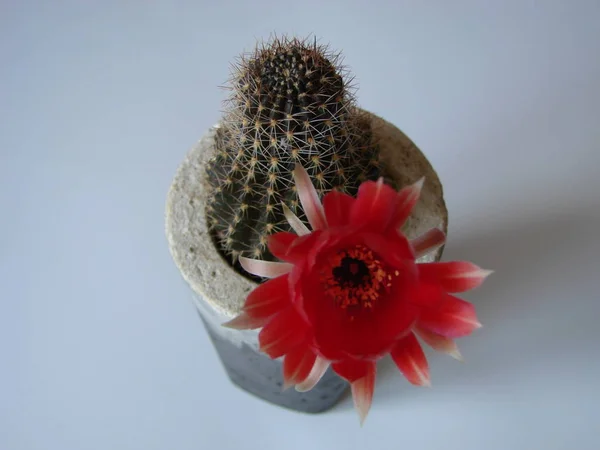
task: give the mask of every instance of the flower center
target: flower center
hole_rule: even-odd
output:
[[[334,300],[339,307],[343,309],[353,308],[372,309],[380,297],[389,291],[392,285],[393,276],[399,276],[399,271],[392,271],[373,254],[372,250],[362,245],[358,245],[349,249],[344,249],[330,255],[320,270],[320,280],[325,286],[326,291]]]

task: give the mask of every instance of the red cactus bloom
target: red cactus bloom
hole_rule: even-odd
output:
[[[286,387],[294,385],[299,392],[309,390],[317,383],[330,365],[335,372],[350,383],[354,401],[362,422],[370,409],[374,390],[377,360],[389,354],[403,375],[414,385],[430,386],[430,379],[427,361],[417,337],[435,349],[460,359],[460,352],[452,339],[465,336],[481,326],[471,304],[452,295],[479,286],[490,272],[468,262],[416,263],[416,259],[445,243],[445,234],[434,228],[411,242],[399,231],[419,198],[423,179],[397,192],[381,180],[364,182],[360,187],[356,198],[336,191],[328,192],[321,203],[307,173],[300,165],[293,172],[300,201],[312,228],[312,232],[284,205],[285,216],[296,233],[280,232],[269,236],[268,249],[283,262],[267,262],[240,257],[243,268],[253,274],[268,278],[248,295],[241,314],[224,325],[239,329],[263,328],[259,334],[260,349],[272,358],[283,357],[283,374]]]

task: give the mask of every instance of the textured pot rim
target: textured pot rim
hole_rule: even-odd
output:
[[[204,167],[214,151],[214,132],[221,125],[217,124],[209,129],[187,154],[178,169],[168,192],[166,206],[165,229],[170,252],[179,271],[194,293],[195,305],[210,320],[222,322],[238,314],[247,295],[257,284],[236,272],[220,254],[215,247],[208,231],[205,215],[208,187]],[[374,136],[380,141],[380,158],[387,168],[390,176],[401,186],[409,184],[425,176],[421,197],[407,223],[405,234],[412,238],[433,227],[438,227],[447,233],[448,217],[441,183],[435,171],[425,156],[405,134],[392,124],[371,113],[367,113],[371,117]],[[442,247],[420,261],[440,260],[443,251]]]

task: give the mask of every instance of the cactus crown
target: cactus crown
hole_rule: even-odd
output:
[[[304,216],[298,208],[298,199],[291,173],[297,162],[307,169],[320,195],[334,188],[354,196],[361,181],[378,178],[381,174],[377,145],[373,138],[369,120],[356,108],[353,93],[338,54],[331,52],[327,47],[294,38],[277,38],[265,45],[259,45],[250,55],[242,56],[234,66],[229,86],[231,92],[221,125],[217,130],[215,141],[216,152],[207,166],[210,194],[207,210],[207,221],[219,248],[235,264],[239,255],[267,260],[274,260],[266,246],[268,235],[280,231],[291,231],[284,216],[281,203],[285,203],[304,221]]]

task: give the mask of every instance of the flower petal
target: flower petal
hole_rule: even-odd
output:
[[[275,255],[282,259],[295,265],[305,262],[310,266],[314,265],[316,256],[323,246],[327,244],[330,236],[327,230],[318,230],[307,235],[297,237],[287,249],[287,251],[283,254]]]
[[[295,386],[295,390],[299,392],[303,392],[310,391],[320,380],[326,372],[330,365],[329,361],[321,357],[317,356],[313,366],[308,376],[303,381],[299,383]]]
[[[272,317],[259,334],[259,347],[261,351],[267,354],[274,359],[294,350],[296,346],[302,342],[306,335],[307,328],[305,323],[293,307],[290,307],[285,310]]]
[[[267,319],[277,313],[285,309],[290,304],[289,289],[288,283],[289,277],[287,274],[267,281],[258,285],[247,297],[243,309],[246,314],[254,318],[262,318]]]
[[[360,236],[364,244],[390,265],[397,268],[410,268],[411,271],[415,271],[414,254],[408,240],[401,234],[395,231],[386,236],[378,233],[362,233]]]
[[[313,185],[307,172],[300,164],[296,164],[293,174],[295,181],[298,195],[301,204],[308,219],[313,231],[315,230],[327,228],[327,224],[323,208],[318,196],[317,192]]]
[[[366,376],[371,368],[372,361],[354,359],[346,359],[341,361],[332,363],[332,368],[337,374],[351,383],[357,380]]]
[[[294,213],[282,202],[282,207],[284,212],[284,216],[293,230],[300,236],[305,235],[310,233],[310,231]]]
[[[360,186],[350,214],[350,220],[352,224],[358,227],[365,227],[366,230],[378,232],[384,231],[388,226],[395,213],[395,207],[398,197],[398,193],[390,186],[383,183],[383,179],[381,177],[377,182],[369,181],[363,182]]]
[[[446,292],[454,293],[467,291],[475,288],[481,285],[485,279],[492,271],[482,269],[476,265],[469,262],[461,261],[455,261],[451,262],[446,262],[424,263],[418,265],[420,280],[425,283],[440,285]]]
[[[365,376],[355,381],[351,384],[351,389],[354,405],[359,415],[361,427],[362,426],[367,416],[371,406],[374,392],[376,375],[376,366],[375,362],[369,362],[369,368]]]
[[[239,261],[242,267],[245,270],[250,273],[261,277],[274,278],[288,273],[292,270],[293,266],[292,264],[277,262],[259,260],[243,257],[239,257]]]
[[[267,323],[268,319],[262,318],[252,317],[245,312],[228,321],[222,324],[222,326],[229,328],[240,330],[244,330],[261,328]]]
[[[323,205],[326,218],[329,227],[336,227],[346,225],[350,222],[350,213],[355,200],[352,196],[336,191],[331,191],[325,195],[323,199]]]
[[[462,356],[455,342],[451,339],[425,329],[419,326],[418,325],[415,329],[416,334],[427,344],[435,350],[440,352],[445,353],[458,360],[463,361]]]
[[[315,347],[321,355],[332,361],[338,361],[350,358],[359,359],[376,359],[388,353],[399,337],[407,333],[417,320],[422,308],[410,301],[413,287],[418,280],[416,269],[408,266],[389,274],[394,280],[387,280],[373,309],[359,304],[341,307],[339,298],[335,298],[335,293],[323,288],[322,273],[330,266],[321,266],[317,265],[311,273],[304,274],[294,288],[294,302],[306,315],[306,319],[311,325]],[[290,277],[296,276],[293,272]]]
[[[441,229],[437,228],[433,228],[422,235],[412,240],[411,243],[417,259],[432,251],[445,243],[446,237],[444,233]]]
[[[421,190],[425,180],[423,176],[421,179],[409,186],[404,187],[397,193],[398,197],[396,204],[396,209],[391,224],[394,228],[398,229],[402,227],[405,222],[410,215],[420,196]]]
[[[424,353],[418,341],[412,332],[397,342],[391,353],[391,357],[399,369],[409,382],[415,385],[428,387],[431,385],[429,371],[428,363]]]
[[[309,375],[315,363],[316,355],[311,349],[306,346],[299,346],[298,348],[286,354],[283,364],[284,390],[294,385],[304,381]]]
[[[482,326],[477,318],[474,306],[470,303],[446,293],[445,298],[438,309],[424,311],[419,318],[418,323],[420,327],[446,337],[454,338],[468,335]]]
[[[267,237],[267,245],[270,252],[280,260],[285,260],[285,256],[288,250],[299,236],[296,234],[288,232],[279,232],[272,234]]]
[[[419,307],[435,311],[446,299],[447,294],[439,285],[420,282],[412,287],[410,291],[409,301]]]

